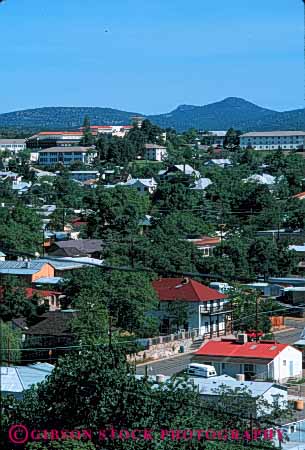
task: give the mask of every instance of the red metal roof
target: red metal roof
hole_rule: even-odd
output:
[[[153,286],[156,291],[160,301],[172,301],[176,300],[183,301],[192,301],[203,302],[211,300],[215,300],[228,298],[227,296],[196,281],[191,279],[171,278],[167,278],[163,279],[160,279],[153,282]]]
[[[206,356],[204,357],[214,356],[235,358],[247,358],[268,359],[272,360],[289,345],[288,344],[253,342],[249,342],[245,344],[239,344],[235,342],[231,341],[210,341],[205,344],[198,350],[193,354],[199,356]]]
[[[192,242],[197,246],[212,245],[216,245],[220,243],[221,242],[221,238],[219,237],[214,237],[204,236],[201,238],[197,239],[193,239]]]

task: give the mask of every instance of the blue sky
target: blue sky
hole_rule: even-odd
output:
[[[0,112],[43,106],[104,106],[149,114],[170,111],[180,104],[206,104],[231,96],[239,96],[266,107],[282,110],[304,107],[303,6],[300,0],[87,0],[7,0],[0,7],[1,44],[0,49]]]

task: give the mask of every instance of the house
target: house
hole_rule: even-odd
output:
[[[83,183],[89,180],[98,180],[100,175],[99,171],[95,170],[81,170],[77,171],[70,171],[69,170],[68,175],[71,180],[78,181]],[[56,174],[59,174],[61,172],[56,172]]]
[[[18,400],[21,400],[23,397],[23,393],[32,386],[34,386],[46,380],[46,379],[52,372],[54,366],[48,363],[40,363],[39,363],[27,365],[28,366],[3,366],[0,368],[1,372],[1,381],[0,385],[1,391],[1,395],[5,396],[12,395]]]
[[[91,133],[96,136],[100,134],[108,134],[114,136],[120,137],[124,137],[133,127],[130,125],[93,125],[95,126],[90,126]],[[84,128],[82,127],[78,129],[83,132]]]
[[[197,178],[200,178],[200,172],[192,168],[190,165],[186,164],[183,164],[179,165],[173,165],[169,167],[165,170],[160,171],[159,174],[160,178],[169,179],[174,177],[178,174],[181,174],[185,176]]]
[[[208,161],[204,164],[207,167],[217,167],[224,168],[232,166],[232,163],[230,159],[223,159],[219,158],[221,159],[212,159]]]
[[[201,144],[209,146],[218,147],[223,147],[225,138],[227,133],[227,131],[217,131],[201,132],[199,131],[200,138]]]
[[[11,181],[12,183],[15,182],[21,182],[22,178],[23,177],[14,172],[8,171],[0,171],[0,181]]]
[[[80,239],[78,240],[70,240],[54,242],[48,251],[48,256],[61,257],[82,257],[86,256],[95,258],[99,259],[103,252],[103,250],[106,244],[103,240],[99,239]]]
[[[280,178],[277,178],[269,174],[268,174],[262,173],[264,174],[254,174],[249,177],[248,178],[243,180],[245,182],[251,182],[259,184],[264,185],[271,187],[275,185],[278,180],[280,180],[281,176]]]
[[[131,179],[125,183],[122,184],[122,186],[130,187],[135,189],[142,194],[145,193],[153,194],[157,188],[157,183],[154,178],[149,178],[151,179]]]
[[[0,261],[5,261],[6,257],[6,254],[0,251]]]
[[[144,157],[146,160],[157,161],[161,162],[162,161],[167,157],[167,151],[166,147],[155,144],[145,144]]]
[[[0,139],[0,151],[8,151],[11,153],[16,154],[21,151],[26,149],[26,144],[25,139]]]
[[[273,408],[282,409],[286,409],[288,404],[288,391],[287,387],[271,382],[241,381],[230,377],[222,381],[221,377],[204,378],[193,379],[193,384],[198,388],[198,392],[203,400],[214,405],[216,404],[221,407],[221,392],[229,392],[233,394],[232,402],[239,402],[240,396],[242,392],[247,392],[255,402],[250,406],[248,400],[245,404],[246,409],[244,412],[246,416],[260,417],[269,413],[270,413]],[[261,405],[263,401],[265,405]]]
[[[48,307],[49,311],[53,311],[61,309],[61,305],[60,301],[66,296],[60,292],[49,290],[42,290],[30,288],[24,288],[24,292],[27,299],[30,300],[35,296],[38,297],[38,305],[44,305]],[[4,287],[0,285],[0,301],[4,293]],[[18,288],[15,289],[18,290]]]
[[[266,151],[267,150],[277,150],[280,148],[284,150],[303,150],[305,142],[305,131],[271,131],[269,132],[251,132],[240,135],[240,147],[244,149],[251,147],[256,150]]]
[[[92,162],[96,155],[95,148],[91,147],[73,146],[75,147],[52,147],[44,149],[39,151],[39,157],[38,164],[44,166],[52,166],[59,163],[65,166],[69,166],[73,163],[78,162],[89,165]]]
[[[157,315],[161,322],[161,327],[168,332],[172,330],[177,318],[177,310],[181,304],[185,318],[185,323],[181,324],[186,330],[195,329],[199,329],[199,335],[206,337],[210,337],[224,335],[231,332],[231,318],[232,312],[229,301],[228,296],[206,286],[194,280],[187,278],[165,278],[154,281],[153,285],[159,300],[159,309]]]
[[[202,191],[206,190],[207,187],[212,184],[212,181],[208,178],[200,178],[196,180],[195,181],[193,187],[190,188],[191,190]]]
[[[54,275],[54,267],[48,262],[41,261],[37,260],[28,260],[24,261],[0,261],[0,281],[3,276],[15,276],[20,278],[24,280],[27,284],[31,284],[43,277],[51,280]]]
[[[247,342],[247,336],[243,334],[237,339],[228,339],[224,338],[220,341],[210,341],[206,343],[199,349],[193,353],[193,362],[213,365],[218,374],[227,374],[235,377],[239,374],[244,374],[246,380],[253,379],[272,380],[281,383],[286,381],[291,378],[298,379],[302,377],[302,352],[287,344],[281,344],[271,341]]]
[[[38,318],[39,321],[35,324],[28,327],[24,318],[12,319],[12,326],[17,329],[22,333],[23,347],[26,351],[28,359],[33,359],[32,356],[38,360],[42,359],[46,360],[50,359],[49,349],[52,348],[52,358],[55,358],[60,355],[64,355],[64,349],[60,348],[75,344],[75,337],[72,332],[71,329],[72,320],[77,317],[77,310],[67,309],[69,310],[50,311],[45,313]],[[34,350],[32,355],[29,349],[34,348],[41,348],[41,350]]]
[[[288,287],[282,287],[281,290],[280,294],[277,298],[278,301],[290,304],[296,306],[296,305],[301,306],[305,306],[305,287],[299,286],[297,287],[292,286]]]
[[[193,243],[196,247],[197,249],[201,251],[203,256],[205,257],[209,257],[213,255],[213,251],[221,242],[221,238],[219,237],[202,236],[201,238],[191,239],[187,239],[188,241]]]
[[[12,186],[11,186],[13,191],[15,191],[19,194],[17,195],[21,195],[27,192],[29,192],[28,191],[32,185],[32,183],[30,182],[25,182],[19,181],[21,182],[15,181],[13,181]]]

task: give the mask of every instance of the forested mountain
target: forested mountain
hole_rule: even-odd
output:
[[[225,130],[231,127],[245,131],[263,131],[284,129],[289,130],[305,130],[305,110],[301,109],[283,112],[279,112],[264,108],[242,99],[234,97],[230,97],[221,101],[204,106],[182,105],[170,113],[147,116],[152,122],[165,128],[170,127],[182,131],[191,128],[207,130]],[[142,114],[131,112],[127,112],[109,108],[89,107],[46,107],[13,112],[0,115],[0,128],[31,129],[73,129],[82,125],[84,117],[88,116],[92,125],[125,125],[131,123],[133,116]]]

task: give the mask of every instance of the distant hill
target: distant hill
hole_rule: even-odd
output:
[[[45,129],[52,130],[71,129],[80,127],[83,123],[85,115],[89,117],[92,125],[125,125],[131,123],[131,117],[139,114],[135,113],[122,111],[110,108],[90,107],[45,107],[0,114],[0,128],[4,127],[36,129]]]
[[[275,111],[258,106],[241,98],[230,97],[221,101],[203,106],[182,105],[170,113],[147,116],[148,119],[164,128],[170,127],[182,131],[192,128],[204,130],[225,130],[231,127],[245,131],[269,131],[282,129],[289,130],[305,130],[305,109],[282,112]],[[0,115],[0,128],[55,129],[72,129],[81,126],[85,115],[89,117],[92,125],[121,125],[130,124],[132,116],[141,115],[140,113],[123,111],[109,108],[89,107],[46,107],[13,112]]]

